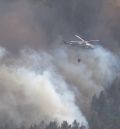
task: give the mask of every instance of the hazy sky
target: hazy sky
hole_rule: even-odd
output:
[[[73,34],[79,34],[88,39],[101,39],[101,44],[115,51],[116,49],[118,52],[119,40],[120,42],[119,35],[120,30],[119,27],[119,16],[120,18],[119,0],[116,1],[112,0],[104,0],[106,1],[98,0],[91,0],[91,2],[88,0],[79,0],[73,1],[75,0],[65,1],[61,0],[61,1],[56,0],[56,1],[51,0],[51,2],[46,1],[46,2],[33,1],[29,0],[16,0],[18,1],[10,0],[12,1],[4,0],[0,0],[0,44],[9,48],[13,51],[16,51],[22,47],[26,46],[26,45],[36,49],[42,49],[51,47],[53,44],[57,44],[57,40],[60,36],[63,38],[68,40],[73,38]]]

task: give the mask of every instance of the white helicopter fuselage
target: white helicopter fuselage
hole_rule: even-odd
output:
[[[74,46],[72,45],[76,45],[77,47],[77,45],[81,47],[90,48],[94,48],[95,46],[91,44],[86,41],[71,41],[67,44]]]

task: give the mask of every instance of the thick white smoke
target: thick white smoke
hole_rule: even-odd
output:
[[[24,50],[20,52],[19,56],[15,57],[11,57],[13,56],[3,48],[0,49],[0,122],[4,121],[9,123],[9,120],[12,120],[15,124],[19,125],[24,122],[27,125],[40,122],[42,120],[50,121],[51,120],[56,120],[59,122],[66,120],[71,123],[75,119],[82,123],[83,123],[87,126],[88,124],[80,109],[89,108],[89,104],[93,95],[98,93],[103,90],[106,85],[110,84],[112,80],[116,75],[116,71],[115,67],[117,66],[117,61],[115,57],[111,53],[100,47],[92,50],[85,49],[87,50],[80,49],[80,51],[68,50],[60,49],[55,51],[54,53],[50,54],[43,52],[36,52],[33,50]],[[78,60],[73,58],[76,57],[76,52],[81,60],[80,64],[76,61]],[[76,101],[77,96],[79,101]],[[79,106],[78,108],[77,103]]]
[[[23,123],[27,125],[40,122],[42,120],[50,121],[51,120],[56,120],[59,122],[63,122],[61,121],[66,120],[71,123],[75,119],[84,124],[87,125],[87,122],[85,118],[75,103],[75,97],[73,92],[69,90],[67,83],[64,80],[59,73],[55,72],[54,66],[53,65],[51,61],[52,57],[47,54],[43,54],[37,53],[32,50],[24,51],[23,50],[17,60],[11,57],[7,58],[7,53],[5,56],[4,54],[2,49],[1,48],[0,70],[0,117],[1,123],[4,119],[4,122],[8,122],[8,124],[11,119],[15,124],[19,125]]]
[[[110,86],[111,82],[115,79],[118,72],[118,67],[120,66],[118,62],[119,62],[117,56],[113,54],[109,51],[97,45],[95,49],[87,49],[73,48],[73,47],[68,49],[70,50],[66,50],[68,54],[65,53],[64,50],[57,50],[56,60],[55,60],[60,72],[66,81],[69,83],[70,87],[75,88],[73,89],[76,93],[77,98],[78,96],[78,103],[85,113],[86,113],[87,110],[89,110],[90,103],[93,96],[94,94],[99,95],[100,91],[104,90],[107,86]],[[77,62],[78,58],[80,59],[80,63]]]

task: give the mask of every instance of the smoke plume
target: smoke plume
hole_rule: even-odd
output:
[[[15,124],[19,125],[24,122],[28,125],[28,124],[37,123],[41,121],[39,120],[44,120],[48,121],[52,120],[56,120],[59,122],[63,121],[61,120],[66,120],[71,123],[74,119],[75,119],[85,124],[87,124],[87,123],[84,117],[75,103],[75,98],[74,93],[70,90],[69,90],[68,86],[59,73],[55,72],[53,68],[52,67],[51,61],[49,61],[49,55],[45,54],[36,53],[31,50],[27,50],[30,52],[26,53],[26,51],[22,51],[20,57],[17,59],[10,58],[4,60],[5,53],[3,53],[1,48],[0,71],[1,74],[0,79],[0,99],[0,106],[0,120],[5,120],[3,121],[9,122],[9,120],[11,120],[16,123]],[[6,63],[3,63],[3,59],[4,61]]]
[[[40,120],[44,120],[48,121],[52,120],[56,120],[60,122],[63,120],[66,120],[71,123],[75,119],[82,123],[84,123],[87,127],[87,122],[81,111],[81,107],[86,105],[90,102],[93,95],[101,91],[107,83],[111,82],[116,72],[114,69],[117,63],[113,55],[102,48],[99,47],[94,50],[82,50],[81,48],[80,54],[81,62],[80,64],[76,64],[70,59],[69,50],[60,49],[54,52],[55,56],[53,54],[49,54],[45,52],[37,52],[31,49],[23,50],[20,53],[18,57],[13,57],[8,51],[1,47],[0,70],[1,75],[0,78],[0,110],[0,117],[1,123],[4,119],[4,121],[9,123],[9,120],[12,120],[15,124],[19,125],[23,123],[27,125],[34,123],[38,123]],[[77,106],[76,101],[76,95],[75,97],[76,90],[80,101],[79,106]]]

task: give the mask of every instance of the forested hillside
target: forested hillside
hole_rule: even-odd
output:
[[[112,85],[104,91],[103,90],[98,98],[95,96],[93,97],[92,106],[92,114],[90,119],[90,123],[91,129],[120,129],[120,78],[116,78]]]
[[[0,129],[86,129],[84,125],[83,126],[81,122],[81,124],[75,120],[74,120],[72,124],[70,124],[66,121],[63,121],[61,124],[56,121],[51,121],[48,123],[44,122],[46,121],[41,121],[40,124],[36,124],[29,126],[31,127],[26,127],[23,125],[20,126],[22,127],[18,127],[14,125],[13,127],[11,122],[11,125],[5,124],[7,125],[1,126],[0,125]]]

